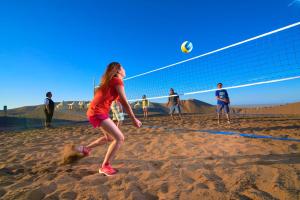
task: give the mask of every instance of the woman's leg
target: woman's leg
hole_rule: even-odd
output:
[[[116,153],[124,142],[124,136],[122,132],[120,130],[110,118],[108,118],[101,123],[101,127],[113,138],[113,140],[108,149],[103,162],[102,166],[103,168],[106,164],[111,163]]]
[[[148,120],[148,107],[146,110],[146,117]]]
[[[101,137],[87,145],[86,147],[92,149],[90,148],[94,148],[94,147],[102,145],[107,143],[114,140],[113,139],[113,138],[109,135],[104,132],[104,130],[102,130],[104,134],[105,135]]]

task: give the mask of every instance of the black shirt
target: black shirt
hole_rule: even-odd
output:
[[[175,94],[170,94],[169,101],[171,104],[171,106],[177,105],[178,103],[178,101],[179,97],[177,93],[173,93]],[[171,96],[171,95],[175,95],[176,96]]]
[[[47,97],[45,101],[47,101],[48,99],[49,112],[52,113],[54,112],[54,101],[53,103],[52,99],[48,98]],[[45,111],[47,111],[46,106],[47,105],[45,102]]]

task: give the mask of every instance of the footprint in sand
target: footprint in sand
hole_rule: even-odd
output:
[[[195,182],[195,180],[191,177],[186,174],[187,173],[181,172],[181,177],[183,181],[189,184],[191,184]]]
[[[114,185],[118,186],[122,185],[123,181],[122,179],[118,179],[114,181],[113,180],[112,185]]]
[[[138,178],[136,176],[128,175],[127,175],[124,180],[126,182],[124,183],[137,182],[138,180]]]
[[[293,186],[296,185],[297,179],[296,180],[290,175],[285,173],[284,170],[280,170],[280,171],[276,180],[275,187],[279,187],[281,189],[289,192],[289,196],[294,199],[296,199],[299,195],[299,190]],[[300,173],[299,170],[296,174],[298,175],[298,180],[300,180],[299,175]]]
[[[256,190],[252,191],[252,194],[254,194],[256,198],[255,199],[257,198],[258,199],[275,200],[279,200],[279,199],[274,197],[269,193],[258,189],[254,189]]]
[[[36,160],[29,160],[25,162],[24,165],[25,166],[31,167],[37,164]],[[31,159],[30,157],[29,159]]]
[[[55,194],[52,194],[43,199],[44,200],[59,200],[60,199],[58,194],[57,193],[53,193]]]
[[[87,176],[93,175],[94,174],[98,174],[98,172],[97,171],[93,171],[85,169],[81,169],[80,168],[79,173],[82,177]]]
[[[298,149],[298,145],[296,144],[291,144],[290,146],[289,144],[289,149],[292,151],[297,151]]]
[[[129,183],[126,188],[125,193],[125,199],[140,200],[144,199],[151,200],[158,200],[158,198],[157,196],[147,192],[145,194],[139,186],[138,184],[134,183]]]
[[[168,193],[169,189],[169,186],[167,182],[166,182],[164,183],[160,186],[160,189],[163,194],[164,193]]]
[[[213,173],[209,173],[211,174],[204,174],[204,175],[207,179],[209,181],[213,182],[214,186],[216,191],[221,192],[226,192],[227,190],[223,181],[222,178]]]
[[[75,173],[71,173],[69,174],[70,176],[71,177],[77,180],[80,180],[84,177],[82,175],[74,172]]]
[[[57,175],[55,174],[48,174],[47,176],[47,180],[51,181],[57,177]]]
[[[72,199],[76,199],[77,195],[77,193],[72,191],[67,191],[69,192],[65,192],[60,195],[60,198],[63,199],[69,199],[67,200]]]
[[[161,161],[150,161],[148,165],[149,168],[151,169],[152,168],[156,170],[158,170],[163,166],[163,162]]]
[[[76,172],[72,169],[70,168],[64,171],[68,172],[68,174],[69,176],[78,180],[80,180],[85,177],[88,176],[99,173],[97,171],[93,171],[85,169],[80,169],[78,173],[78,171]]]
[[[152,171],[146,171],[142,173],[141,178],[142,179],[146,181],[149,181],[150,180],[159,178],[158,174]]]
[[[32,190],[27,192],[25,196],[25,199],[36,200],[40,200],[44,198],[45,197],[45,193],[39,188],[38,189]]]
[[[0,189],[0,197],[4,196],[5,195],[7,191],[1,188]]]
[[[200,189],[209,189],[209,188],[206,184],[202,183],[198,183],[197,185],[196,183],[196,187]]]
[[[3,187],[11,185],[13,185],[15,182],[10,181],[6,180],[4,182],[3,178],[0,183],[1,188],[3,185]]]
[[[0,169],[0,175],[3,176],[13,175],[14,174],[12,170],[10,168],[4,167]]]
[[[73,169],[71,168],[67,169],[64,171],[69,173],[73,171]]]
[[[57,187],[57,184],[54,182],[51,183],[47,185],[42,186],[41,189],[45,194],[49,194],[56,191]]]

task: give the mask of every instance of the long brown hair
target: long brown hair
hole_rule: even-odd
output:
[[[121,64],[117,62],[112,62],[107,66],[106,70],[101,79],[101,82],[97,90],[103,88],[107,87],[109,82],[113,77],[117,76],[118,72],[121,68]]]

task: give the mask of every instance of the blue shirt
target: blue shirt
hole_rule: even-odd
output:
[[[224,89],[219,89],[221,90],[218,90],[215,92],[215,96],[221,98],[219,99],[229,100],[229,97],[227,91]],[[225,105],[229,104],[223,101],[219,100],[217,102],[218,105],[224,105],[225,103]]]

